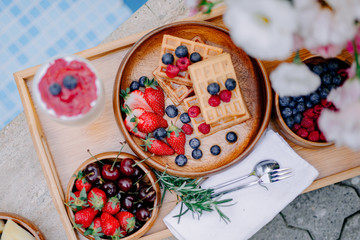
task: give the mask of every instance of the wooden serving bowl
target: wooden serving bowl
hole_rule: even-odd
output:
[[[13,221],[23,228],[33,235],[37,240],[45,240],[45,238],[44,236],[38,228],[32,222],[27,219],[16,214],[3,212],[0,212],[0,220],[6,220],[4,221],[11,220]]]
[[[143,235],[151,228],[159,214],[159,209],[161,198],[161,193],[159,185],[157,182],[157,179],[154,173],[145,163],[140,163],[136,166],[138,166],[143,170],[146,175],[142,181],[150,183],[153,187],[156,193],[156,198],[154,202],[154,206],[152,210],[150,219],[137,231],[134,233],[129,235],[122,239],[126,240],[137,239]],[[80,165],[76,170],[73,175],[70,179],[67,187],[66,196],[66,202],[69,202],[70,198],[70,193],[74,188],[77,173],[81,170],[84,170],[87,165],[94,162],[97,162],[97,160],[107,160],[114,161],[119,153],[117,152],[105,152],[94,156],[96,159],[92,157],[87,160]],[[136,163],[139,160],[134,156],[130,154],[126,153],[122,153],[118,156],[118,160],[129,158],[133,159]],[[70,219],[74,226],[74,214],[70,207],[66,206],[67,212]],[[91,235],[84,236],[85,229],[81,228],[77,229],[82,235],[88,239],[95,240]]]
[[[278,128],[283,134],[287,138],[291,141],[300,146],[307,148],[311,148],[315,149],[318,148],[325,147],[335,144],[332,142],[315,142],[302,138],[293,132],[287,125],[282,117],[279,104],[279,94],[275,93],[274,101],[274,105],[275,111],[274,110],[275,118],[275,123]],[[313,55],[305,58],[303,61],[306,64],[316,64],[328,62],[332,59],[324,59],[319,56],[313,56]],[[341,68],[346,68],[350,67],[352,60],[346,56],[339,56],[335,58],[342,64]]]
[[[122,99],[119,95],[121,89],[126,89],[132,81],[137,80],[142,76],[147,76],[152,79],[152,73],[158,66],[163,35],[167,34],[190,40],[196,37],[200,37],[206,44],[222,48],[224,52],[230,53],[242,93],[244,99],[251,115],[250,119],[244,122],[201,139],[201,144],[200,148],[203,154],[203,158],[196,160],[191,157],[192,150],[189,146],[188,141],[192,138],[196,137],[195,135],[187,136],[187,141],[185,145],[185,154],[188,159],[187,165],[180,167],[175,164],[175,155],[167,156],[153,156],[146,161],[150,166],[160,171],[166,170],[171,175],[193,178],[206,175],[211,174],[224,169],[241,160],[249,154],[267,127],[270,119],[272,103],[272,94],[270,84],[264,67],[261,62],[248,56],[244,51],[236,46],[232,41],[227,30],[212,24],[205,22],[188,22],[182,22],[172,23],[153,30],[141,38],[129,51],[123,59],[119,68],[115,81],[113,92],[113,102],[114,114],[118,125],[126,140],[136,155],[143,159],[152,155],[148,152],[145,152],[141,146],[142,140],[130,134],[127,130],[124,124],[125,115],[121,112],[120,107],[123,103]],[[238,141],[232,144],[229,143],[225,140],[225,136],[228,131],[233,131],[237,133],[238,137]],[[217,156],[210,155],[210,147],[215,144],[221,147],[221,154]],[[173,104],[167,97],[165,106]],[[182,111],[182,106],[179,104],[179,115]],[[164,116],[170,122],[176,119],[170,119]],[[179,127],[181,127],[181,121],[177,121]]]

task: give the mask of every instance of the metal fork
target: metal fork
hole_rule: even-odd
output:
[[[283,168],[285,169],[279,169],[273,170],[268,173],[267,173],[262,176],[257,180],[244,184],[237,186],[233,188],[216,193],[215,192],[212,196],[213,198],[242,189],[248,187],[253,186],[258,184],[267,189],[267,188],[264,184],[277,182],[288,178],[293,176],[292,171],[292,170],[288,168]]]

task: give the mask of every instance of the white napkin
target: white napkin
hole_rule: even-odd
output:
[[[180,224],[174,216],[180,213],[180,203],[164,218],[164,222],[175,237],[181,240],[221,239],[232,240],[248,239],[271,220],[284,208],[308,187],[318,175],[318,171],[298,155],[295,152],[278,134],[271,130],[268,130],[256,146],[250,155],[237,164],[217,174],[212,176],[202,184],[202,188],[207,188],[237,177],[245,175],[251,172],[255,164],[266,159],[272,159],[278,161],[281,168],[292,168],[294,176],[278,182],[267,184],[268,190],[258,185],[233,192],[222,196],[222,199],[228,198],[232,198],[235,205],[220,208],[230,219],[231,223],[226,224],[215,211],[210,213],[206,212],[199,219],[189,211],[180,220]],[[252,176],[252,180],[257,179]]]

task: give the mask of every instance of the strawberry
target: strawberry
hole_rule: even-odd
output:
[[[92,223],[94,219],[98,212],[99,211],[94,209],[94,208],[89,207],[84,209],[83,209],[75,213],[74,222],[75,220],[75,228],[88,228]]]
[[[174,149],[177,154],[185,154],[185,149],[186,137],[184,132],[176,126],[173,124],[169,127],[168,131],[168,135],[166,138],[167,141],[170,146]]]
[[[130,93],[130,89],[128,88],[125,90],[122,89],[120,95],[124,100],[124,102],[123,106],[127,105],[128,107],[129,105],[130,109],[142,108],[146,111],[153,112],[152,108],[150,107],[144,97],[144,93],[138,90],[136,90]]]
[[[85,236],[91,235],[93,236],[95,240],[101,240],[101,238],[104,234],[102,232],[101,223],[101,219],[100,217],[96,217],[90,226],[84,233]]]
[[[88,195],[88,199],[90,207],[92,207],[97,210],[101,210],[104,206],[107,201],[107,199],[106,195],[104,191],[100,189],[95,187],[90,191]]]
[[[76,177],[77,180],[75,182],[75,186],[78,191],[81,191],[84,187],[86,191],[86,192],[90,191],[91,187],[92,187],[91,183],[88,182],[85,177],[82,171],[79,171]]]
[[[166,120],[161,116],[155,113],[151,112],[144,112],[141,116],[134,120],[137,122],[137,130],[141,132],[148,133],[150,133],[154,131],[158,128],[167,128],[168,126],[168,124]]]
[[[141,145],[145,147],[145,151],[148,151],[155,154],[156,155],[171,155],[175,153],[174,149],[173,149],[164,142],[160,140],[158,140],[154,138],[149,138],[149,136],[144,140],[144,145]]]
[[[148,80],[145,81],[145,88],[144,97],[149,106],[151,107],[154,112],[161,116],[164,116],[165,112],[164,108],[165,106],[165,99],[163,90],[159,87],[158,83],[157,83],[154,79],[150,81]]]
[[[117,214],[116,217],[119,221],[121,228],[126,230],[126,232],[130,232],[134,229],[135,225],[135,218],[133,214],[127,211],[122,211]]]
[[[137,108],[132,111],[126,104],[123,108],[122,106],[121,109],[127,116],[124,121],[124,123],[128,131],[132,134],[140,138],[146,139],[146,133],[140,132],[136,127],[137,123],[136,122],[136,118],[134,117],[139,117],[143,112],[144,114],[144,109],[140,108]]]
[[[114,215],[120,211],[120,203],[118,198],[114,197],[113,197],[109,199],[102,210],[104,212],[106,212],[112,215]]]
[[[85,188],[84,187],[81,191],[73,192],[70,193],[70,198],[68,203],[66,203],[72,210],[77,211],[78,211],[84,208],[84,207],[88,207],[87,196]]]
[[[120,230],[120,224],[118,220],[110,214],[106,212],[103,212],[101,215],[101,225],[102,231],[105,235],[110,236],[116,236],[118,231]]]

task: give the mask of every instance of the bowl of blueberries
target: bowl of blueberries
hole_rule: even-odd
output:
[[[336,107],[326,99],[331,90],[341,86],[347,78],[347,74],[345,70],[350,67],[351,62],[348,58],[340,57],[327,59],[317,56],[312,56],[302,61],[308,66],[311,71],[320,76],[321,84],[319,88],[310,94],[303,96],[290,96],[280,97],[276,92],[274,98],[275,112],[275,122],[280,131],[290,140],[296,144],[308,148],[316,148],[328,146],[334,143],[327,141],[325,137],[319,128],[317,122],[322,110],[326,108],[332,110],[336,110]]]

